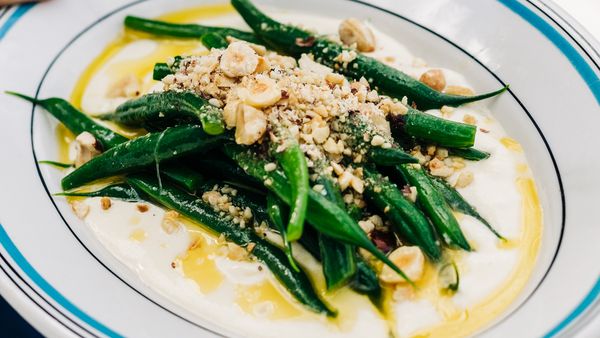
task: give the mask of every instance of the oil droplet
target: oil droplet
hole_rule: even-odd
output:
[[[205,237],[201,235],[197,235],[184,257],[179,260],[185,277],[194,281],[199,287],[201,292],[206,294],[215,291],[221,284],[224,278],[212,258],[219,247],[214,240]]]
[[[516,169],[519,174],[524,174],[526,173],[528,169],[528,165],[524,163],[522,163],[517,165]]]
[[[292,301],[286,293],[285,295],[270,281],[264,281],[260,283],[252,285],[239,285],[237,288],[237,296],[236,303],[247,313],[259,317],[274,319],[286,319],[302,315],[302,311],[295,306],[301,306],[296,304]]]
[[[70,162],[69,155],[69,144],[73,141],[75,137],[63,124],[59,124],[56,128],[55,132],[58,145],[59,153],[58,160],[59,162],[68,163]]]
[[[500,139],[500,142],[508,149],[517,152],[523,152],[522,146],[515,140],[509,137],[504,137]]]
[[[141,222],[141,218],[139,216],[135,215],[131,217],[130,216],[129,223],[132,225],[136,225],[140,223]]]
[[[138,228],[131,232],[131,233],[129,237],[130,240],[138,242],[143,242],[147,237],[147,233],[142,229]]]
[[[518,240],[512,239],[509,239],[505,240],[499,240],[496,245],[499,249],[508,250],[517,249],[520,245],[520,241]]]

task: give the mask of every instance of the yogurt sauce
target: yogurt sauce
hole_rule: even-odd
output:
[[[440,295],[435,267],[428,266],[423,281],[418,282],[418,289],[400,287],[395,290],[387,288],[387,312],[384,317],[366,298],[345,288],[325,295],[323,278],[318,263],[298,245],[294,250],[295,254],[326,300],[339,310],[338,319],[331,320],[309,313],[291,299],[262,263],[232,260],[227,257],[226,243],[198,226],[184,221],[173,231],[163,226],[164,210],[152,205],[144,213],[133,203],[113,201],[109,210],[102,210],[98,197],[84,200],[91,210],[84,220],[105,247],[152,288],[198,316],[248,336],[280,336],[284,329],[288,337],[327,336],[369,337],[408,336],[463,336],[482,328],[501,314],[518,295],[526,282],[535,262],[542,228],[542,211],[526,160],[518,143],[509,138],[485,106],[485,101],[458,107],[443,117],[461,122],[466,113],[476,118],[481,131],[477,133],[475,147],[490,152],[493,156],[482,162],[469,162],[466,169],[474,173],[475,181],[459,191],[509,241],[501,242],[477,220],[465,215],[457,215],[465,235],[475,250],[469,253],[459,252],[453,253],[460,272],[460,290],[452,296]],[[135,78],[141,93],[161,86],[150,78],[153,64],[175,55],[201,53],[206,50],[196,41],[157,39],[138,33],[126,32],[94,60],[82,75],[73,92],[71,101],[88,113],[94,114],[111,111],[126,98],[108,96],[113,86],[127,76]],[[394,39],[375,30],[378,48],[372,55],[416,77],[429,68]],[[162,19],[178,22],[198,22],[244,28],[243,21],[226,6],[213,6],[167,14]],[[322,33],[335,33],[340,20],[289,13],[274,14],[284,22],[300,23],[307,28],[317,28]],[[465,76],[444,68],[448,85],[470,86]],[[63,145],[69,138],[62,130],[60,140]],[[135,135],[136,131],[118,129],[124,134]],[[430,110],[431,115],[443,115],[439,110]],[[273,233],[268,237],[276,242],[280,239]],[[457,180],[458,172],[449,181]]]

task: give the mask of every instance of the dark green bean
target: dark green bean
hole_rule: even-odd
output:
[[[367,167],[363,168],[364,177],[367,183],[365,193],[366,197],[389,219],[393,226],[394,231],[402,238],[411,244],[419,246],[428,257],[435,261],[439,260],[441,256],[441,250],[434,231],[426,218],[423,214],[416,206],[406,199],[396,185],[385,179],[373,169]]]
[[[407,114],[394,116],[390,120],[392,128],[400,130],[411,136],[423,141],[433,143],[444,147],[461,148],[471,147],[474,143],[477,128],[472,125],[451,121],[409,108]]]
[[[156,63],[153,69],[153,79],[159,81],[160,81],[165,77],[170,74],[174,74],[179,67],[180,63],[183,58],[180,56],[175,56],[173,62],[170,66],[166,63]]]
[[[120,135],[105,127],[98,124],[85,114],[78,110],[65,100],[59,98],[37,99],[21,94],[13,92],[6,93],[19,97],[35,104],[38,104],[50,113],[69,129],[73,134],[77,135],[86,131],[90,133],[100,142],[104,149],[107,149],[124,142],[128,140],[124,136]]]
[[[401,165],[396,167],[408,182],[417,189],[417,200],[420,206],[431,220],[437,231],[447,244],[457,246],[467,251],[472,250],[464,235],[458,222],[452,212],[450,207],[440,192],[432,185],[431,181],[420,166],[411,164]]]
[[[224,139],[224,135],[216,136],[207,135],[200,126],[180,126],[167,129],[159,133],[151,133],[120,144],[110,149],[81,166],[62,179],[62,185],[64,189],[71,189],[92,181],[102,178],[139,171],[153,164],[157,166],[161,161],[178,158],[189,154],[204,152],[220,144]]]
[[[227,48],[228,47],[228,43],[224,36],[220,34],[214,33],[207,33],[203,35],[202,34],[201,40],[202,44],[208,49],[216,48],[217,49]]]
[[[165,36],[180,38],[199,38],[208,33],[216,33],[225,36],[230,36],[250,42],[256,43],[260,43],[260,42],[253,33],[225,27],[204,26],[196,24],[177,24],[131,16],[127,16],[124,21],[125,27],[135,30],[146,32],[154,35]]]
[[[387,149],[381,148],[372,148],[369,154],[371,160],[374,164],[384,166],[393,166],[401,164],[410,163],[418,163],[418,159],[397,148],[391,148]]]
[[[195,158],[191,161],[187,161],[196,169],[206,175],[220,180],[235,187],[260,195],[265,195],[266,191],[263,184],[247,174],[235,163],[228,158],[222,158],[217,154],[212,152],[203,158],[199,159]]]
[[[350,283],[350,287],[354,290],[359,293],[368,295],[372,302],[377,306],[381,306],[382,294],[382,289],[377,275],[371,266],[361,257],[357,254],[356,262],[357,270],[352,281]]]
[[[283,151],[279,152],[275,151],[275,156],[284,173],[289,180],[288,182],[291,194],[291,199],[289,219],[286,231],[288,240],[295,241],[301,237],[304,225],[304,221],[306,213],[308,201],[308,191],[310,190],[308,169],[305,156],[300,148],[298,143],[290,137]]]
[[[210,135],[217,135],[222,134],[225,130],[221,109],[209,104],[208,101],[191,92],[185,92],[167,91],[158,93],[151,93],[126,102],[117,107],[115,113],[108,114],[100,116],[100,118],[117,122],[132,127],[143,127],[150,130],[162,130],[167,127],[180,124],[196,124],[200,122],[205,132]]]
[[[484,160],[490,157],[490,153],[473,148],[463,148],[465,149],[457,148],[449,148],[448,151],[449,155],[461,157],[468,160],[477,161]]]
[[[179,164],[168,163],[160,167],[162,174],[169,179],[184,189],[189,192],[193,192],[197,190],[205,181],[204,177],[198,172],[190,168],[190,167]]]

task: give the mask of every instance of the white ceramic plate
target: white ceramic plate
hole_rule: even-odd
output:
[[[600,170],[598,127],[600,123],[600,57],[598,45],[570,19],[554,6],[532,1],[507,0],[463,1],[432,0],[427,2],[407,1],[273,1],[259,3],[292,11],[370,19],[378,29],[399,39],[417,55],[426,55],[428,62],[463,72],[477,88],[491,88],[510,83],[509,93],[494,101],[491,108],[509,133],[523,145],[536,180],[545,218],[541,252],[529,284],[509,310],[479,334],[490,337],[587,336],[599,336],[598,325],[590,325],[599,310],[597,299],[600,292],[600,229],[595,211],[598,207],[600,186],[596,171]],[[53,159],[57,152],[52,119],[30,105],[0,94],[0,137],[2,166],[0,181],[0,290],[3,296],[42,333],[55,336],[209,336],[227,332],[210,323],[203,322],[150,289],[104,249],[90,231],[70,211],[64,200],[52,197],[51,193],[59,191],[59,174],[52,169],[36,165],[36,159]],[[208,3],[213,0],[143,0],[130,2],[124,0],[72,1],[64,0],[0,10],[0,90],[14,90],[34,95],[68,97],[81,71],[121,29],[123,17],[131,13],[149,17],[185,7]]]

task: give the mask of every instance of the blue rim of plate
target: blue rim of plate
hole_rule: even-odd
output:
[[[600,78],[577,49],[559,32],[549,23],[526,6],[517,0],[496,0],[534,27],[559,49],[572,65],[586,83],[600,105]],[[53,300],[80,320],[104,334],[111,337],[122,337],[120,335],[88,315],[72,303],[47,282],[31,265],[18,249],[6,232],[4,227],[0,223],[0,243],[12,259],[27,276],[31,280]],[[600,276],[595,284],[580,303],[560,322],[543,336],[547,338],[554,337],[570,325],[586,311],[600,297]],[[7,19],[0,27],[0,41],[17,22],[22,17],[36,4],[30,3],[17,6]],[[569,36],[584,52],[600,71],[599,66],[575,38],[554,19],[531,1],[525,0],[549,18]],[[0,20],[10,11],[10,7],[5,7],[0,13]],[[49,315],[60,322],[57,318],[41,307]],[[88,334],[94,334],[82,327]],[[5,273],[12,280],[9,274],[2,268]],[[600,55],[595,49],[595,54]]]

